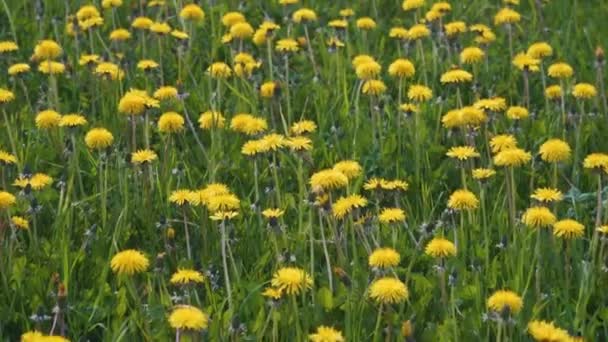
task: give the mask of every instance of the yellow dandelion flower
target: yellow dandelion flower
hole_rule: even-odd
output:
[[[318,189],[329,190],[344,187],[347,185],[349,180],[347,176],[343,173],[335,169],[326,169],[317,172],[312,175],[309,182],[313,189],[320,188]]]
[[[160,116],[157,124],[159,132],[164,133],[177,133],[183,131],[184,127],[185,120],[181,115],[175,112],[166,112]]]
[[[243,133],[249,135],[256,135],[264,132],[269,127],[265,119],[256,117],[250,114],[241,113],[234,116],[231,121],[230,128],[235,131]]]
[[[21,188],[25,188],[29,185],[33,190],[41,190],[48,186],[52,184],[53,178],[47,174],[41,173],[37,173],[29,178],[24,177],[20,177],[14,181],[13,185]]]
[[[7,73],[11,76],[14,76],[29,72],[31,68],[28,64],[24,63],[17,63],[12,65],[7,69]]]
[[[342,342],[346,341],[341,332],[331,327],[323,326],[318,326],[316,333],[308,335],[311,342]]]
[[[223,15],[221,20],[223,25],[227,27],[230,27],[238,23],[245,22],[246,20],[245,16],[242,13],[238,12],[229,12]]]
[[[437,258],[442,258],[446,257],[455,256],[457,252],[455,245],[450,241],[446,239],[438,237],[440,238],[434,238],[426,245],[425,250],[425,254]]]
[[[5,165],[14,164],[17,162],[17,158],[12,154],[0,149],[0,163]]]
[[[11,219],[11,224],[15,227],[24,230],[28,230],[29,228],[29,222],[26,218],[19,216],[12,216]]]
[[[493,293],[487,300],[487,308],[493,311],[500,313],[507,308],[509,313],[516,314],[520,312],[523,306],[523,301],[521,297],[514,292],[507,290],[498,290]]]
[[[563,195],[561,191],[557,189],[551,188],[537,188],[534,192],[530,197],[535,200],[542,203],[549,203],[558,202],[563,199]]]
[[[569,159],[571,155],[571,149],[567,142],[560,139],[550,139],[541,145],[539,151],[542,160],[550,163],[563,162]]]
[[[522,217],[522,222],[526,225],[531,228],[538,228],[547,227],[553,225],[557,221],[555,216],[547,207],[541,206],[535,206],[527,209],[524,213]]]
[[[159,66],[160,65],[156,62],[152,60],[146,59],[147,60],[142,60],[137,63],[137,68],[144,71],[147,71],[158,68]]]
[[[515,55],[511,63],[518,69],[524,71],[524,70],[528,71],[535,72],[539,71],[540,60],[532,57],[526,53],[519,53]]]
[[[170,315],[168,320],[171,327],[177,329],[188,331],[199,331],[207,329],[209,324],[209,316],[199,309],[193,306],[187,305],[180,305],[175,308]]]
[[[355,69],[360,65],[365,63],[374,62],[375,62],[375,60],[372,56],[366,55],[358,55],[354,57],[351,63],[352,63],[352,65]]]
[[[271,98],[275,96],[276,93],[277,95],[280,88],[278,84],[278,83],[273,81],[269,81],[262,84],[260,88],[260,96],[264,98]]]
[[[5,191],[0,191],[0,209],[5,209],[11,206],[16,203],[16,197],[10,193]]]
[[[456,146],[458,147],[453,147],[449,149],[449,150],[446,154],[448,157],[460,160],[460,161],[464,161],[472,158],[479,157],[480,155],[475,149],[474,147],[470,146]]]
[[[43,40],[38,42],[34,49],[34,55],[36,59],[41,60],[49,60],[54,59],[60,56],[63,52],[63,50],[59,44],[53,40]]]
[[[281,39],[277,41],[275,48],[277,51],[285,53],[290,52],[297,52],[299,49],[299,45],[297,41],[293,39],[289,38],[287,39]]]
[[[415,73],[415,69],[414,65],[409,59],[399,58],[389,65],[388,71],[390,76],[401,78],[408,78],[413,77]]]
[[[131,275],[142,272],[146,271],[149,265],[149,260],[144,254],[137,250],[132,249],[128,249],[120,252],[114,255],[111,260],[110,264],[113,271],[114,272],[120,275]]]
[[[155,22],[150,25],[149,30],[154,33],[161,35],[164,35],[170,33],[172,29],[170,25],[168,23],[164,22]]]
[[[512,106],[507,109],[506,114],[507,118],[511,119],[512,120],[518,120],[527,118],[529,116],[529,112],[527,108],[519,106]]]
[[[178,269],[171,277],[170,282],[175,285],[185,285],[197,283],[203,283],[205,279],[204,275],[198,271],[191,269]]]
[[[315,122],[310,120],[300,120],[302,121],[295,122],[290,128],[290,133],[297,135],[301,135],[315,132],[317,128],[317,126]]]
[[[109,36],[109,39],[113,41],[125,41],[131,38],[131,33],[126,29],[116,29],[111,32]]]
[[[405,181],[399,180],[389,180],[381,179],[380,182],[380,186],[383,190],[396,191],[405,191],[409,188],[409,184]]]
[[[312,141],[308,138],[304,136],[293,136],[295,137],[291,137],[287,138],[286,143],[285,141],[287,147],[288,147],[293,151],[308,151],[312,149]]]
[[[190,190],[184,189],[173,190],[169,197],[169,202],[180,206],[188,204],[194,206],[198,206],[201,202],[200,196],[197,192]]]
[[[570,239],[579,238],[583,236],[584,232],[584,225],[574,220],[570,219],[566,219],[555,222],[553,225],[553,234],[558,237],[566,239]]]
[[[492,150],[492,153],[498,153],[504,150],[512,149],[517,147],[517,141],[515,137],[509,134],[498,135],[493,137],[490,141],[490,146]]]
[[[189,4],[184,6],[180,12],[180,17],[184,19],[184,20],[195,21],[199,22],[205,19],[205,13],[201,8],[201,7],[196,4]]]
[[[284,210],[276,208],[269,208],[262,211],[262,214],[265,218],[270,219],[276,219],[282,217],[284,213]]]
[[[408,11],[417,9],[423,7],[425,4],[425,0],[404,0],[402,4],[402,8],[404,11]]]
[[[403,209],[399,208],[385,208],[379,213],[378,218],[379,222],[386,224],[388,224],[400,222],[404,222],[406,217],[405,212]]]
[[[389,37],[392,38],[403,40],[409,39],[409,34],[408,30],[404,27],[393,27],[389,32]]]
[[[332,213],[334,217],[338,219],[342,219],[349,214],[355,209],[365,207],[367,204],[367,199],[359,195],[352,195],[340,198],[333,204],[332,209]]]
[[[431,89],[428,87],[424,85],[411,85],[408,90],[407,95],[409,100],[411,101],[420,102],[424,102],[429,100],[433,97],[433,93]]]
[[[413,26],[408,30],[408,38],[411,40],[416,40],[424,38],[430,36],[431,32],[430,31],[425,25],[421,24],[417,24]]]
[[[468,210],[475,209],[479,206],[479,201],[475,195],[471,192],[465,189],[460,189],[453,192],[450,197],[448,201],[448,207],[452,209],[459,210]]]
[[[494,176],[495,176],[496,172],[495,170],[486,168],[477,168],[472,170],[472,175],[473,179],[475,179],[479,181],[485,181]]]
[[[44,74],[48,74],[53,75],[61,74],[65,72],[65,66],[63,63],[51,61],[49,60],[50,61],[45,61],[40,63],[38,67],[38,71]]]
[[[206,205],[208,205],[210,199],[216,196],[230,194],[230,191],[227,185],[220,183],[210,183],[202,189],[197,192],[200,198],[200,202]]]
[[[312,9],[306,8],[302,8],[297,10],[292,14],[292,20],[296,23],[301,23],[301,22],[305,23],[315,21],[317,20],[317,14]]]
[[[378,77],[381,71],[381,65],[375,61],[366,61],[368,62],[359,63],[356,67],[356,74],[359,79],[364,80],[371,80]]]
[[[370,267],[383,268],[395,267],[399,264],[400,260],[400,256],[398,252],[392,248],[378,248],[372,252],[368,259],[368,263]]]
[[[538,42],[529,46],[528,51],[527,49],[527,54],[531,56],[532,58],[541,59],[545,57],[549,57],[553,55],[553,50],[551,46],[547,43],[545,42]]]
[[[123,2],[122,0],[103,0],[102,2],[102,6],[104,9],[115,8],[122,6]]]
[[[221,62],[215,62],[208,67],[207,71],[212,78],[222,79],[223,78],[227,78],[231,76],[232,75],[232,71],[229,66],[225,63]]]
[[[548,86],[545,90],[545,96],[549,99],[553,100],[561,98],[563,94],[562,89],[560,85],[550,85],[552,86]]]
[[[20,48],[18,46],[15,42],[11,41],[0,41],[0,54],[16,51]]]
[[[368,17],[363,17],[356,20],[356,25],[359,29],[366,30],[372,30],[376,28],[376,23],[372,18]]]
[[[376,280],[370,285],[369,292],[369,297],[380,304],[395,304],[403,302],[409,298],[409,292],[406,285],[402,281],[397,278],[391,277],[385,277]]]
[[[178,30],[175,29],[170,32],[171,36],[179,40],[185,40],[189,38],[189,35],[185,32]]]
[[[233,38],[240,39],[245,39],[250,37],[254,34],[254,30],[253,28],[249,23],[245,22],[240,22],[235,24],[230,27],[229,33]]]
[[[386,91],[387,88],[383,81],[377,80],[368,80],[363,84],[362,91],[364,94],[374,96],[378,96],[382,94]]]
[[[132,22],[131,26],[134,28],[139,29],[146,30],[150,28],[154,22],[149,18],[147,17],[136,17]]]
[[[124,71],[117,65],[113,63],[107,62],[100,62],[95,68],[94,73],[101,76],[104,76],[112,80],[120,80],[124,78]]]
[[[6,89],[2,88],[0,88],[0,103],[7,103],[12,102],[15,98],[14,93]]]
[[[72,128],[80,126],[87,124],[87,120],[82,115],[76,114],[66,114],[68,115],[63,115],[60,120],[59,125],[61,127],[72,127]]]
[[[553,78],[561,79],[570,78],[573,74],[574,73],[573,68],[568,64],[563,62],[559,62],[553,64],[549,66],[548,70],[548,75]]]
[[[447,36],[451,38],[452,38],[457,35],[463,33],[467,31],[467,27],[465,22],[461,21],[454,21],[456,22],[451,22],[444,25],[444,29]]]
[[[484,59],[486,54],[483,50],[478,47],[472,46],[474,47],[467,47],[463,49],[460,53],[460,61],[464,64],[475,64],[480,62]]]
[[[515,148],[501,150],[495,155],[493,159],[496,166],[517,167],[529,162],[531,159],[531,154],[523,149]]]
[[[338,171],[342,173],[350,180],[357,178],[362,172],[362,168],[360,164],[356,161],[350,160],[340,161],[334,165],[333,169]]]
[[[580,99],[590,99],[596,96],[597,96],[597,89],[592,85],[588,83],[577,83],[573,88],[572,93],[575,98]]]
[[[587,169],[600,170],[608,170],[608,154],[600,153],[591,153],[585,157],[583,163],[583,167]]]
[[[567,342],[572,341],[567,331],[556,326],[551,322],[534,320],[529,322],[527,328],[528,333],[532,336],[535,341],[542,342],[548,341],[563,342]]]
[[[153,97],[158,100],[163,100],[176,99],[178,96],[178,89],[172,86],[161,86],[163,87],[159,87],[153,94]]]
[[[328,26],[333,28],[336,29],[346,29],[348,26],[348,21],[343,19],[338,19],[334,20],[330,20],[328,23]]]
[[[131,162],[134,164],[143,164],[150,163],[158,158],[157,154],[153,151],[149,149],[144,149],[142,150],[136,150],[138,151],[132,153],[131,156]]]
[[[596,228],[596,231],[604,235],[608,235],[608,225],[603,225],[601,226]]]
[[[294,267],[283,267],[276,271],[271,281],[271,285],[280,291],[290,295],[296,295],[308,289],[312,288],[313,281],[309,274],[302,269]]]
[[[268,287],[262,292],[262,296],[269,298],[273,300],[279,300],[282,296],[282,291],[278,289],[272,287]]]
[[[210,197],[205,204],[206,204],[207,208],[212,212],[227,211],[235,210],[239,209],[240,203],[239,198],[235,195],[231,193],[225,194],[219,194],[215,196]]]
[[[208,111],[203,113],[202,113],[198,121],[199,123],[199,127],[203,129],[219,128],[223,128],[225,124],[225,119],[221,112],[215,111]]]
[[[507,24],[513,24],[519,22],[521,19],[521,15],[517,12],[511,8],[505,7],[498,11],[494,18],[494,24],[497,26]]]
[[[100,56],[96,54],[84,54],[86,55],[81,55],[79,59],[79,65],[82,66],[90,66],[99,63],[101,60]]]
[[[408,103],[404,103],[399,106],[399,109],[404,113],[408,115],[415,114],[413,113],[417,113],[421,110],[420,109],[416,104]]]
[[[494,112],[499,112],[505,110],[507,107],[506,100],[501,97],[493,97],[491,98],[481,99],[477,101],[473,104],[473,107]]]
[[[60,114],[53,110],[45,110],[40,112],[36,116],[35,121],[37,128],[42,129],[47,129],[55,127],[59,125],[61,118]]]
[[[91,149],[103,149],[108,147],[114,142],[114,138],[111,132],[104,128],[92,128],[85,136],[85,142],[87,146]]]

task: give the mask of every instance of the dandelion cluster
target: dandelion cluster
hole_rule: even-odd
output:
[[[583,2],[502,0],[498,1],[381,0],[348,2],[283,0],[217,1],[2,1],[0,13],[0,138],[0,339],[10,341],[126,340],[139,341],[373,341],[383,340],[426,341],[560,341],[607,340],[603,326],[608,249],[608,212],[606,194],[608,142],[602,137],[608,117],[602,7]]]

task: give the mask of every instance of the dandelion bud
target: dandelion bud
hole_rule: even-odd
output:
[[[604,55],[605,57],[604,50],[601,48],[603,47],[598,46],[595,51],[595,57],[598,63],[602,63],[604,60]]]
[[[175,238],[175,231],[172,227],[168,227],[166,231],[166,235],[167,239],[171,240]]]
[[[402,336],[406,338],[406,339],[412,336],[413,335],[413,331],[414,329],[411,320],[407,320],[403,322],[401,328],[401,332]]]

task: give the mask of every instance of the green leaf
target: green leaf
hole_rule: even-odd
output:
[[[326,287],[323,287],[318,290],[317,295],[317,299],[318,301],[323,307],[326,311],[330,311],[334,307],[334,303],[333,296],[330,290]]]

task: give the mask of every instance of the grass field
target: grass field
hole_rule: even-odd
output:
[[[437,2],[430,0],[246,0],[153,0],[0,0],[0,341],[46,341],[532,341],[559,342],[608,340],[608,248],[608,107],[603,46],[608,29],[608,2],[596,0],[480,0]]]

